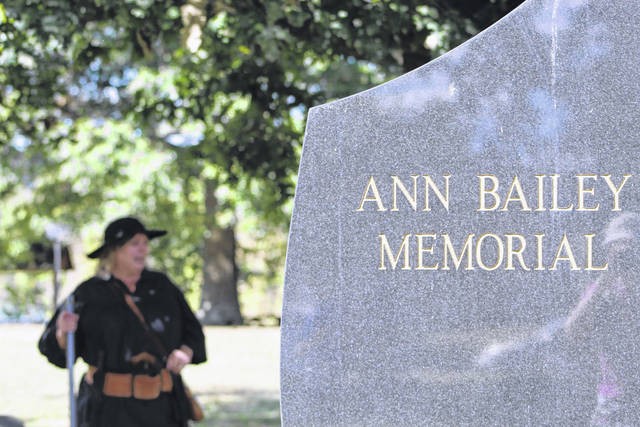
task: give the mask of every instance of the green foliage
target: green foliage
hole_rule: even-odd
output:
[[[45,307],[43,299],[44,290],[39,284],[35,284],[23,274],[14,277],[5,285],[5,298],[3,299],[2,310],[5,316],[11,320],[19,320],[29,315],[41,318],[44,313]]]
[[[122,214],[137,214],[154,226],[168,228],[172,233],[157,243],[157,258],[182,287],[196,289],[200,280],[202,239],[208,228],[247,221],[256,229],[255,240],[269,241],[265,248],[250,239],[241,245],[242,272],[248,282],[282,281],[275,272],[284,260],[284,243],[294,189],[306,113],[310,107],[376,85],[420,65],[467,39],[521,2],[512,0],[431,2],[379,0],[115,0],[16,0],[0,3],[0,191],[3,203],[0,209],[0,267],[8,268],[23,258],[29,242],[41,238],[45,225],[52,220],[66,224],[87,242],[98,244],[104,223]],[[205,212],[205,182],[215,183],[216,212]],[[263,240],[264,231],[276,229],[280,241]]]

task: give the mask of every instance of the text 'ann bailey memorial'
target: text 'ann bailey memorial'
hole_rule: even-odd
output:
[[[534,234],[528,237],[533,243],[528,243],[527,236],[515,233],[499,235],[488,232],[480,235],[467,234],[457,250],[449,233],[438,234],[421,232],[416,234],[407,233],[403,235],[396,254],[385,233],[378,235],[380,245],[379,270],[386,270],[388,265],[395,270],[400,262],[401,270],[447,270],[454,268],[493,270],[504,267],[507,271],[519,268],[526,270],[557,270],[559,261],[567,261],[572,270],[606,270],[609,265],[594,266],[593,258],[595,233],[584,234],[579,244],[584,245],[585,259],[581,265],[577,260],[566,232],[556,244],[556,250],[549,264],[545,264],[543,246],[546,242],[546,234]],[[534,198],[535,204],[533,210],[524,192],[520,179],[515,175],[505,194],[500,196],[500,180],[494,175],[477,175],[478,195],[477,213],[494,211],[551,212],[595,212],[601,209],[600,202],[601,194],[596,194],[596,187],[586,183],[601,178],[606,184],[607,196],[611,199],[609,208],[612,212],[621,211],[620,192],[632,174],[622,175],[619,186],[614,183],[610,175],[576,175],[575,202],[563,207],[559,203],[559,174],[550,175],[551,205],[545,206],[546,175],[535,175],[536,186]],[[366,203],[373,203],[376,212],[399,212],[398,195],[414,212],[418,212],[419,194],[423,194],[420,212],[432,212],[430,196],[435,195],[442,208],[449,212],[451,192],[451,175],[443,175],[444,189],[439,188],[430,175],[423,175],[423,187],[418,184],[420,176],[412,174],[412,182],[408,187],[396,175],[391,176],[389,193],[386,198],[391,208],[386,207],[374,177],[369,178],[359,205],[357,212],[364,212]],[[442,244],[442,262],[428,263],[423,261],[435,253],[434,246],[439,239]],[[523,258],[528,246],[535,249],[535,262],[530,267]],[[494,260],[489,263],[485,262],[485,253],[488,246],[492,252]],[[411,248],[415,248],[415,256],[411,256]],[[411,259],[417,262],[412,264]]]
[[[617,0],[529,0],[492,27],[438,59],[376,88],[312,109],[309,113],[288,247],[283,312],[281,362],[282,417],[284,425],[377,426],[406,425],[640,425],[640,125],[640,44],[636,43],[640,19],[640,3]]]

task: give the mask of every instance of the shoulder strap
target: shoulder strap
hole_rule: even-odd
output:
[[[112,282],[114,286],[118,287],[122,294],[126,303],[131,310],[138,319],[143,327],[148,336],[154,343],[158,349],[165,359],[168,355],[166,349],[156,334],[152,331],[139,308],[134,301],[131,295],[120,288],[117,284]]]
[[[139,320],[145,329],[145,330],[149,330],[149,328],[143,315],[133,300],[133,299],[130,294],[123,292],[124,299],[127,304]]]

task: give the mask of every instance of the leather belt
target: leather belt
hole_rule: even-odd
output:
[[[144,400],[149,400],[158,398],[161,392],[170,392],[173,387],[173,382],[170,374],[168,370],[162,369],[158,375],[153,376],[141,374],[131,374],[106,372],[104,377],[103,394],[110,397],[133,398]]]

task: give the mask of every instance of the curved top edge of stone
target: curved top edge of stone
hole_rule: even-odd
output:
[[[345,102],[351,101],[353,99],[379,90],[389,85],[396,83],[400,80],[408,78],[417,73],[427,71],[428,69],[436,67],[439,63],[461,54],[468,49],[470,45],[475,44],[480,42],[493,32],[498,31],[511,20],[515,20],[538,0],[526,0],[506,15],[474,36],[442,55],[410,71],[383,83],[345,97],[330,101],[326,103],[311,107],[308,114],[310,116],[314,110],[323,110],[321,109],[336,107]]]

